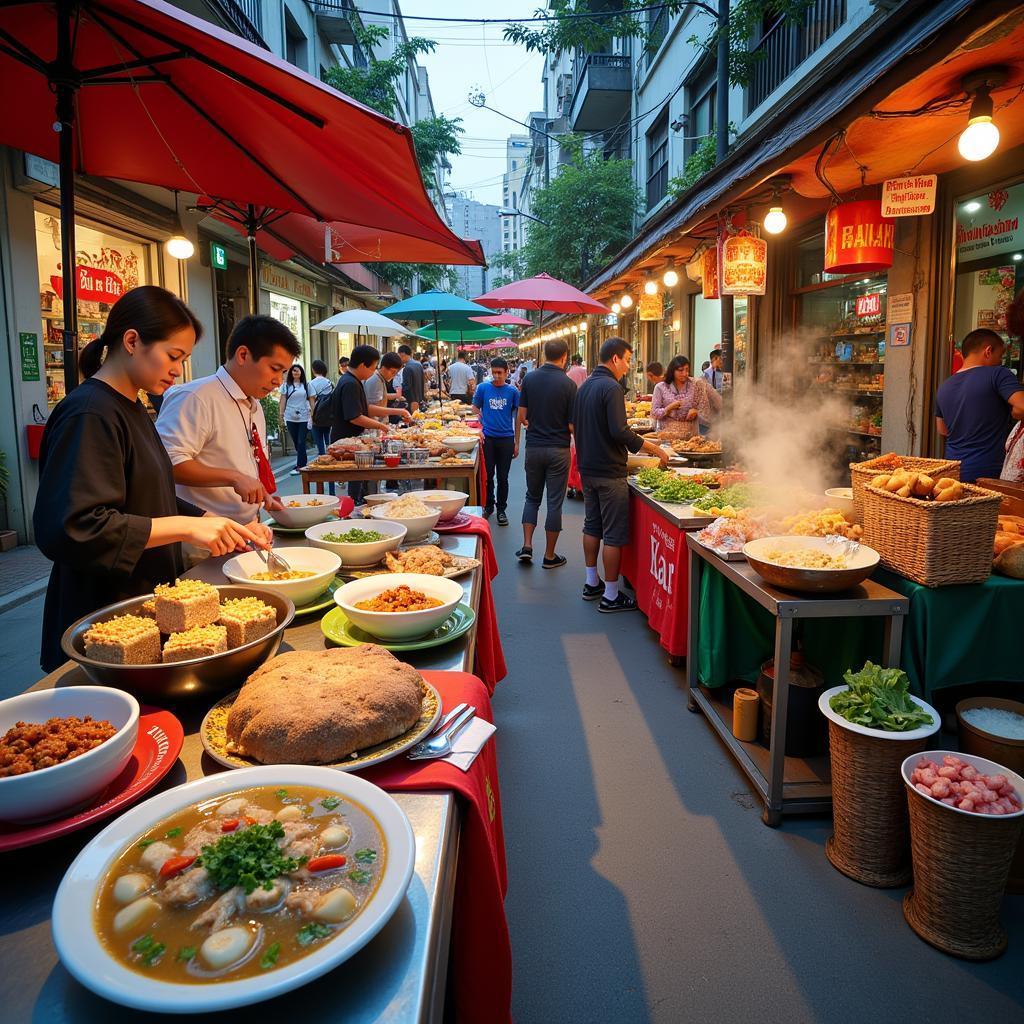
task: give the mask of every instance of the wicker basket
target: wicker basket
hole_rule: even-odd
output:
[[[863,487],[863,542],[877,551],[883,565],[920,584],[930,587],[984,582],[991,574],[994,542],[1001,500],[999,494],[968,484],[961,484],[967,496],[957,501],[940,502],[900,497],[895,494],[869,486]]]
[[[970,960],[986,960],[999,956],[1007,947],[1007,935],[999,921],[999,912],[1016,845],[1024,827],[1024,814],[993,816],[970,813],[946,806],[920,793],[908,782],[919,755],[911,756],[900,771],[908,793],[914,887],[903,899],[903,914],[913,930],[928,943],[949,954]],[[1024,779],[983,758],[957,754],[986,774],[1004,773],[1020,794]],[[948,751],[929,751],[924,756],[939,763]]]
[[[828,720],[833,806],[833,835],[826,841],[825,854],[836,870],[864,885],[881,888],[904,886],[912,878],[907,805],[899,769],[908,756],[924,751],[930,737],[940,729],[940,717],[928,704],[914,697],[914,702],[932,715],[933,726],[919,728],[910,733],[886,732],[868,729],[848,722],[831,709],[829,699],[848,688],[844,685],[827,690],[819,699],[819,708]]]
[[[897,456],[893,452],[865,462],[850,464],[854,506],[854,522],[863,523],[863,489],[876,476],[883,473],[890,473],[901,467],[911,473],[925,473],[935,479],[945,477],[960,480],[960,462],[907,456]]]

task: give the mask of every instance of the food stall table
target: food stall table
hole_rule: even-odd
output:
[[[790,659],[793,647],[793,624],[807,619],[878,618],[883,622],[882,665],[897,665],[900,661],[903,624],[910,605],[909,599],[871,579],[843,593],[803,596],[768,585],[747,562],[727,562],[698,543],[694,533],[685,535],[689,554],[689,598],[687,680],[689,710],[700,710],[762,796],[765,804],[763,822],[776,828],[784,813],[810,813],[829,810],[831,803],[831,785],[827,754],[816,758],[793,758],[784,755],[789,689]],[[711,634],[712,641],[725,645],[725,622],[718,630],[701,599],[704,570],[709,568],[733,585],[774,619],[774,651],[775,679],[769,749],[735,739],[731,729],[732,709],[720,691],[701,684],[701,661],[708,663],[701,645],[703,631]],[[743,619],[729,620],[729,642],[747,626]]]
[[[712,521],[714,517],[703,515],[693,516],[691,507],[656,501],[630,481],[630,509],[631,543],[622,550],[622,573],[634,588],[638,605],[647,618],[649,626],[658,634],[660,644],[666,650],[673,665],[679,665],[687,652],[686,628],[688,597],[686,582],[689,557],[684,538],[686,531],[700,529]]]
[[[434,481],[437,488],[452,481],[461,480],[467,481],[468,505],[479,505],[479,444],[472,460],[464,460],[457,465],[442,465],[429,463],[415,464],[404,464],[397,467],[376,466],[368,469],[357,469],[353,463],[351,469],[322,469],[312,466],[300,467],[303,493],[325,493],[325,485],[360,481],[379,482],[391,480],[423,480]]]

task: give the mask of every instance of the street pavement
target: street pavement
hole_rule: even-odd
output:
[[[522,541],[518,521],[524,491],[521,460],[513,463],[509,528],[492,527],[502,571],[493,584],[509,674],[493,696],[510,886],[506,906],[514,954],[514,1020],[519,1024],[675,1024],[704,1021],[720,1024],[905,1024],[915,1021],[1009,1022],[1023,1020],[1020,958],[1024,945],[1024,897],[1007,897],[1002,915],[1010,937],[1010,951],[995,963],[975,964],[951,959],[924,944],[906,925],[900,909],[904,891],[862,887],[833,870],[823,854],[831,823],[827,816],[788,819],[775,831],[761,824],[759,800],[702,718],[687,711],[679,670],[672,668],[640,613],[604,615],[580,600],[582,503],[567,502],[562,550],[570,565],[553,571],[518,566],[513,553]],[[36,643],[42,598],[0,615],[0,696],[21,691],[39,677]],[[300,490],[298,477],[278,475],[288,494]]]

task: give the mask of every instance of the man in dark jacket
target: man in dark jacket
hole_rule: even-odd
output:
[[[669,456],[660,446],[637,435],[627,425],[624,398],[619,382],[629,371],[633,349],[623,338],[613,337],[605,341],[599,353],[600,364],[578,390],[574,406],[573,423],[578,465],[583,485],[585,508],[583,538],[586,572],[583,599],[589,601],[599,600],[599,611],[607,613],[636,610],[635,600],[619,592],[619,572],[622,548],[630,539],[629,492],[627,481],[627,454],[643,450],[659,458],[665,467]],[[605,582],[599,578],[597,563],[602,541]]]
[[[410,345],[404,344],[398,348],[398,353],[402,363],[402,397],[405,402],[410,413],[415,413],[425,405],[425,394],[424,371],[421,363],[413,358],[413,353]]]

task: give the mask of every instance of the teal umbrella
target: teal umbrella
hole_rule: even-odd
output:
[[[459,344],[465,342],[492,341],[497,339],[511,337],[510,333],[478,324],[466,326],[453,326],[448,322],[444,322],[444,326],[439,328],[434,324],[421,328],[414,333],[420,337]]]
[[[400,320],[426,320],[433,321],[433,333],[438,361],[440,361],[440,350],[439,321],[460,320],[473,316],[493,314],[493,310],[448,292],[437,290],[429,290],[393,304],[379,311],[384,316]]]

